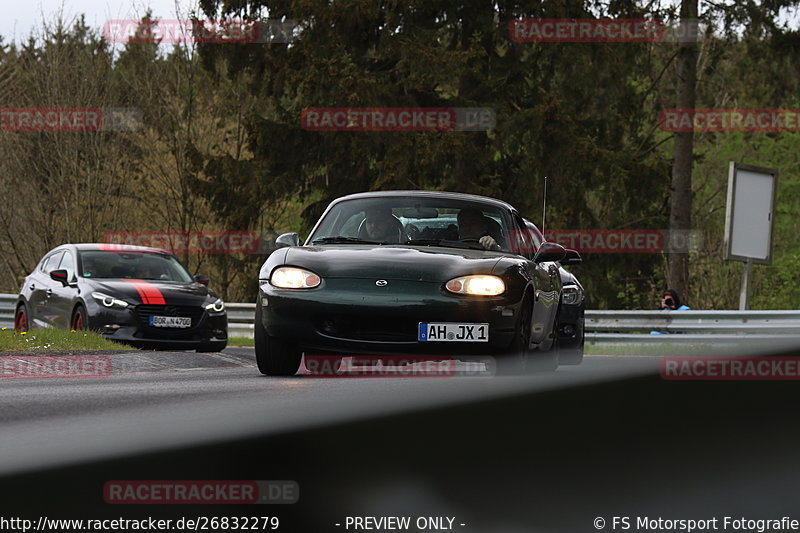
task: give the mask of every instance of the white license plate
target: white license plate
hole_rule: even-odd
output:
[[[179,317],[157,316],[150,316],[149,322],[151,326],[157,327],[176,328],[191,328],[191,317]]]
[[[489,324],[485,323],[419,323],[418,336],[418,341],[441,342],[488,342]]]

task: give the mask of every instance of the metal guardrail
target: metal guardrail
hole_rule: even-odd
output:
[[[226,303],[226,307],[228,312],[228,333],[229,337],[240,337],[253,338],[254,335],[255,303]]]
[[[732,310],[714,311],[697,310],[683,311],[586,311],[585,316],[586,341],[591,344],[624,344],[637,343],[652,344],[668,342],[673,343],[699,343],[708,342],[732,344],[742,341],[755,342],[759,341],[800,340],[800,311],[736,311]],[[649,334],[652,330],[667,333],[663,335]]]
[[[649,344],[669,342],[692,343],[712,342],[733,343],[743,340],[753,341],[800,340],[800,310],[778,311],[648,311],[607,311],[587,310],[585,314],[586,341],[591,344],[617,344],[644,343]],[[225,303],[228,311],[229,336],[253,338],[255,303]],[[13,308],[17,295],[0,294],[0,327],[13,327]],[[650,331],[660,331],[667,335],[651,335]]]
[[[17,298],[17,294],[0,294],[0,327],[13,327],[14,323],[14,308]]]

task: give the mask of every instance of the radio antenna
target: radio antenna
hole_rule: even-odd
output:
[[[541,229],[543,241],[546,240],[545,235],[545,220],[546,210],[547,188],[547,181],[548,177],[546,175],[544,178],[544,193],[543,200],[542,223],[542,227]]]

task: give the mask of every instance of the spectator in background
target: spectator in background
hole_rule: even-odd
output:
[[[682,304],[679,296],[676,291],[671,289],[664,290],[663,296],[661,302],[661,308],[664,310],[675,310],[679,311],[690,310],[690,307]]]
[[[681,311],[690,310],[690,307],[681,303],[680,297],[676,291],[672,289],[668,289],[664,291],[660,304],[662,310],[673,311]],[[649,332],[652,334],[665,334],[669,332],[655,331]],[[680,331],[675,333],[681,333]]]

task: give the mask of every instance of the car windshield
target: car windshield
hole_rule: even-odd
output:
[[[160,253],[140,252],[100,251],[84,251],[80,254],[81,266],[80,275],[85,278],[116,279],[132,279],[155,280],[169,282],[189,282],[193,281],[192,277],[174,256]]]
[[[321,245],[328,244],[394,244],[486,249],[484,237],[489,236],[497,245],[498,250],[507,251],[510,220],[503,210],[491,204],[457,199],[398,196],[355,199],[338,202],[328,211],[308,239],[307,244]]]

